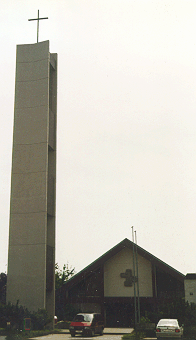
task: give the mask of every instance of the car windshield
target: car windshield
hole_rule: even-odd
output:
[[[91,322],[93,317],[93,315],[91,314],[77,314],[74,319],[75,322]]]
[[[157,326],[159,327],[160,326],[170,326],[179,327],[178,322],[176,319],[163,319],[159,321]]]

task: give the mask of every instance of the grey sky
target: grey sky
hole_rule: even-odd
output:
[[[16,44],[36,43],[36,22],[28,22],[28,19],[36,17],[39,8],[41,17],[49,16],[49,20],[40,21],[40,40],[50,40],[50,51],[58,54],[58,122],[57,199],[57,211],[56,260],[61,266],[68,261],[78,271],[126,237],[131,239],[131,225],[135,228],[139,245],[159,258],[183,273],[196,272],[195,226],[196,222],[196,70],[196,2],[187,0],[166,1],[138,0],[33,0],[1,0],[0,23],[1,55],[0,53],[1,71],[0,95],[1,99],[0,134],[1,148],[0,187],[1,191],[0,202],[1,230],[0,247],[1,251],[0,264],[0,272],[6,270],[8,246],[9,208],[14,99]]]

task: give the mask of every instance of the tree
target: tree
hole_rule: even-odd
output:
[[[69,267],[68,263],[64,265],[62,270],[60,269],[58,263],[56,263],[55,266],[55,288],[56,290],[62,287],[64,283],[65,282],[73,276],[76,272],[75,273],[75,268]]]
[[[58,263],[56,263],[55,266],[55,288],[56,292],[55,307],[56,311],[55,313],[59,320],[72,320],[73,316],[79,312],[71,305],[64,305],[62,297],[62,290],[63,284],[75,274],[75,268],[69,267],[68,263],[64,265],[62,271],[59,267]]]

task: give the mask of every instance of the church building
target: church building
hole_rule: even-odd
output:
[[[156,312],[159,305],[164,299],[168,301],[176,297],[184,297],[184,275],[151,254],[137,245],[137,258],[138,267],[134,267],[133,255],[136,254],[133,250],[133,245],[136,248],[135,244],[126,238],[78,273],[66,282],[58,293],[57,300],[60,300],[63,306],[70,304],[82,312],[98,312],[104,315],[106,327],[131,327],[131,320],[134,320],[134,290],[137,295],[137,283],[139,290],[141,316],[145,316],[145,312]]]

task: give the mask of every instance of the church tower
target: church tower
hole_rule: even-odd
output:
[[[49,40],[34,44],[18,45],[16,59],[15,98],[13,142],[11,190],[8,265],[7,288],[7,302],[16,303],[19,299],[19,305],[25,306],[31,311],[36,311],[40,308],[46,308],[50,316],[54,316],[55,310],[55,216],[56,194],[56,144],[57,90],[57,54],[49,53]]]

